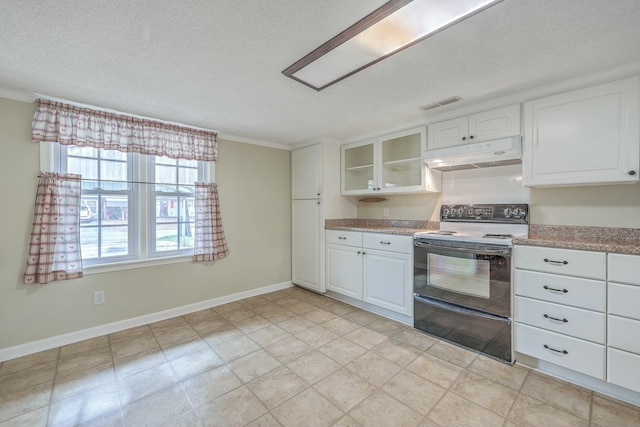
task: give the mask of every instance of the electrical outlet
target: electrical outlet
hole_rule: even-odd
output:
[[[94,292],[94,305],[98,305],[106,303],[105,302],[105,291],[103,290],[99,291]]]
[[[387,218],[388,216],[389,218],[389,208],[383,208],[383,217]]]

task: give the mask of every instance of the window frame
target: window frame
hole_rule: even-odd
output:
[[[128,180],[138,182],[130,185],[128,201],[129,235],[128,244],[130,253],[125,256],[112,257],[95,259],[83,259],[84,274],[98,273],[167,264],[187,262],[191,261],[194,252],[192,247],[174,251],[155,251],[155,203],[156,193],[154,184],[139,184],[141,183],[155,183],[155,156],[132,153],[128,153]],[[67,172],[67,146],[56,143],[40,142],[40,170],[44,172]],[[197,182],[215,182],[215,162],[197,161]],[[105,190],[89,190],[85,193],[84,188],[82,194],[111,194],[115,191]]]

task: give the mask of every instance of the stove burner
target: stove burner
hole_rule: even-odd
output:
[[[486,234],[482,237],[487,238],[506,239],[514,238],[512,234]]]
[[[458,233],[455,231],[443,230],[439,230],[437,231],[432,231],[427,233],[427,234],[442,235],[448,236],[453,235]]]

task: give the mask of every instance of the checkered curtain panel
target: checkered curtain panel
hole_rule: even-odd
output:
[[[32,124],[32,141],[37,142],[53,142],[65,145],[86,146],[99,149],[138,153],[157,156],[165,156],[173,159],[217,161],[217,132],[208,131],[130,116],[86,108],[63,103],[40,99]]]
[[[220,213],[217,185],[212,183],[195,183],[195,237],[193,262],[200,262],[213,261],[225,257],[229,253],[223,229]]]
[[[44,284],[54,281],[74,279],[83,277],[80,244],[80,215],[81,193],[81,176],[76,174],[66,174],[42,173],[39,179],[36,197],[33,228],[26,270],[23,280],[25,284]]]

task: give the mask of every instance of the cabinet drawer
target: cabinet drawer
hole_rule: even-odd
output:
[[[521,324],[516,323],[516,351],[529,355],[538,359],[547,361],[590,376],[603,380],[605,379],[605,347],[597,344]]]
[[[514,273],[514,289],[515,294],[540,300],[592,310],[604,312],[606,308],[606,283],[602,281],[566,276],[529,271],[516,269]]]
[[[608,314],[618,315],[635,319],[640,321],[640,287],[631,285],[626,285],[614,283],[609,283],[608,290]]]
[[[615,316],[608,316],[608,345],[615,348],[640,354],[640,332],[640,321],[623,318]]]
[[[358,232],[349,231],[331,230],[326,230],[326,243],[330,243],[346,245],[362,247],[362,234],[364,233]]]
[[[608,281],[627,283],[636,285],[640,285],[640,256],[635,255],[615,254],[608,254]]]
[[[606,277],[606,253],[540,247],[524,246],[518,245],[515,249],[515,267],[524,269],[566,275],[604,280]]]
[[[369,249],[374,249],[381,250],[404,253],[413,253],[413,240],[412,236],[395,235],[378,233],[363,233],[363,247]]]
[[[640,355],[609,348],[607,351],[607,362],[608,382],[640,393]]]
[[[605,345],[606,317],[604,313],[599,313],[591,311],[549,303],[521,297],[515,297],[515,320],[518,322],[583,339]]]

